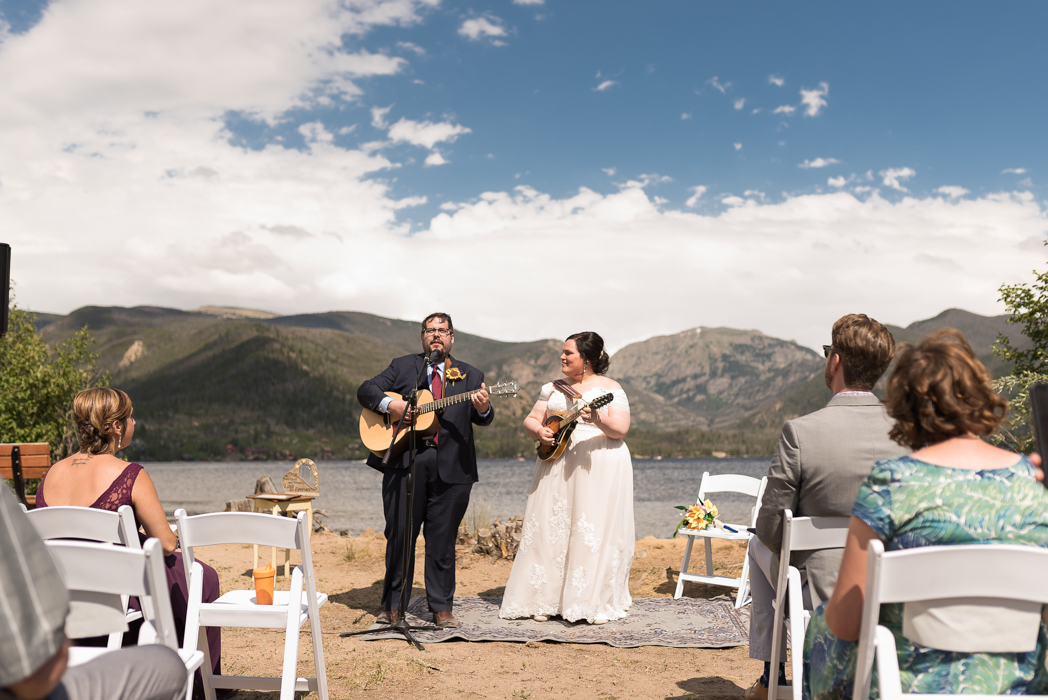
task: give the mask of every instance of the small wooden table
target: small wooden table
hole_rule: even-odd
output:
[[[308,530],[311,536],[313,528],[313,518],[312,501],[317,497],[314,495],[261,493],[246,496],[254,501],[253,512],[270,512],[274,515],[282,515],[293,517],[295,512],[304,510],[307,512]],[[290,550],[285,548],[284,572],[286,576],[290,573]],[[254,561],[253,568],[257,568],[259,559],[259,545],[253,545],[254,553]],[[273,547],[271,560],[274,570],[276,570],[277,548]]]

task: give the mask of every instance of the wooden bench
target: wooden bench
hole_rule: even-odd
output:
[[[47,443],[16,443],[14,444],[0,444],[0,478],[13,480],[14,484],[14,489],[20,500],[28,507],[35,507],[36,495],[25,495],[25,479],[41,479],[51,466],[50,445]]]

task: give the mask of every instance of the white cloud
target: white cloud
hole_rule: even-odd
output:
[[[916,175],[915,171],[907,166],[903,168],[893,168],[880,171],[882,178],[882,184],[895,190],[904,192],[909,191],[899,182],[908,179]]]
[[[826,96],[828,96],[829,84],[824,81],[819,83],[818,88],[808,90],[804,89],[800,89],[801,98],[801,102],[805,107],[805,115],[811,117],[818,116],[822,109],[827,106]]]
[[[1024,168],[1009,168],[1001,171],[1002,174],[1024,174],[1028,171]]]
[[[781,87],[785,84],[785,80],[783,77],[772,74],[773,75],[769,75],[768,80],[769,84],[772,84]]]
[[[418,121],[402,118],[388,128],[388,135],[391,141],[407,143],[431,149],[438,143],[446,142],[451,143],[455,141],[459,135],[471,133],[470,128],[448,122],[440,122]]]
[[[424,162],[425,166],[437,166],[446,164],[448,162],[438,151],[432,151],[426,158]]]
[[[826,183],[830,186],[837,188],[842,188],[847,184],[849,180],[843,176],[829,177]]]
[[[723,94],[725,94],[727,89],[731,86],[731,82],[721,84],[717,76],[714,76],[705,82],[713,87],[718,90]]]
[[[657,185],[672,182],[673,178],[669,176],[663,176],[655,173],[643,174],[634,180],[628,180],[627,182],[617,184],[622,189],[642,189],[653,184]]]
[[[398,41],[397,46],[405,50],[411,51],[418,55],[422,56],[426,54],[425,48],[411,42],[403,41]]]
[[[609,167],[605,168],[601,168],[603,172],[610,177],[615,175],[617,171],[618,170],[614,167]]]
[[[732,144],[734,145],[733,146],[736,151],[740,151],[743,147],[742,143],[736,142]]]
[[[809,161],[808,159],[798,165],[799,168],[808,169],[816,169],[839,163],[840,161],[834,158],[826,158],[818,157]]]
[[[791,105],[781,105],[773,110],[772,114],[785,114],[789,115],[796,111],[796,107]]]
[[[503,27],[500,18],[493,17],[481,17],[465,20],[458,30],[458,34],[473,41],[478,41],[488,38],[492,44],[499,46],[506,44],[497,37],[504,37],[508,35],[507,30]]]
[[[520,5],[528,6],[537,5],[543,5],[545,0],[513,0],[513,4]]]
[[[969,190],[959,186],[941,186],[934,191],[943,194],[952,199],[956,199],[971,193]]]
[[[692,194],[686,201],[685,206],[693,209],[698,203],[698,202],[708,189],[707,186],[701,185],[689,188],[686,190]]]
[[[762,110],[762,108],[754,108],[751,113],[753,114],[757,114],[761,112]]]
[[[607,79],[602,82],[592,89],[595,91],[604,91],[608,89],[617,84],[617,82],[613,80]]]
[[[692,114],[691,113],[684,112],[681,116],[681,120],[688,120],[692,118]]]
[[[372,106],[371,113],[372,119],[371,123],[374,128],[384,129],[388,128],[388,123],[386,118],[393,106],[382,108]]]
[[[739,98],[734,101],[733,104],[735,110],[742,110],[745,104],[746,100],[745,98]]]

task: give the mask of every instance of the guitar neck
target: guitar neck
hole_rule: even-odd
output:
[[[484,389],[476,389],[465,393],[448,396],[419,406],[418,413],[421,414],[443,409],[449,406],[465,401],[469,400],[476,394]]]

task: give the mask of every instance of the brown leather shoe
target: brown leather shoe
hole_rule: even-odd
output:
[[[460,627],[460,624],[454,616],[452,611],[438,611],[434,613],[434,623],[437,628],[455,628]]]
[[[393,610],[391,611],[382,611],[376,618],[376,623],[383,625],[393,625],[401,619],[400,610]]]
[[[757,679],[752,686],[745,691],[745,700],[767,700],[768,696],[768,688],[763,687],[760,683],[760,679]]]

